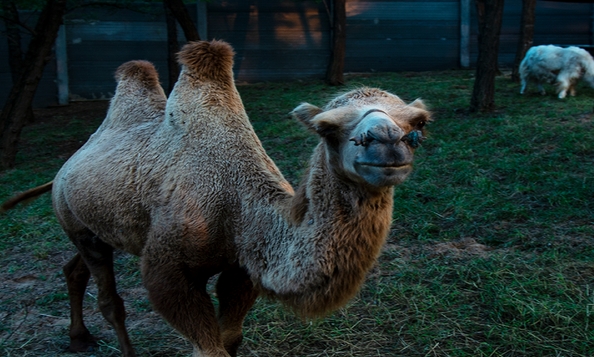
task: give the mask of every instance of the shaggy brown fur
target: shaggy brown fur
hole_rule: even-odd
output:
[[[138,64],[125,64],[118,72],[118,87],[106,119],[97,132],[62,168],[54,180],[53,199],[57,218],[80,253],[65,267],[72,307],[71,350],[83,350],[94,341],[83,323],[81,303],[90,273],[99,285],[98,302],[104,316],[115,328],[124,356],[135,356],[124,326],[125,310],[116,290],[111,256],[114,248],[141,256],[143,280],[154,308],[194,345],[194,356],[223,357],[234,356],[242,339],[242,321],[260,293],[279,299],[303,316],[320,316],[341,306],[356,293],[378,255],[391,226],[393,186],[404,181],[411,171],[414,147],[405,140],[410,133],[419,134],[430,116],[420,100],[407,105],[396,96],[378,89],[364,88],[343,94],[321,109],[304,102],[293,111],[293,116],[321,137],[301,186],[295,192],[265,152],[248,119],[233,81],[231,47],[222,41],[188,43],[178,55],[183,71],[164,109],[164,94],[149,78],[153,71]],[[220,272],[216,287],[219,309],[217,315],[205,286],[208,278]]]

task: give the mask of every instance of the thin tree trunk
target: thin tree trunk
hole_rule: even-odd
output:
[[[196,25],[193,22],[182,0],[164,0],[167,5],[176,19],[180,25],[183,31],[187,41],[200,41],[200,37],[198,33]]]
[[[520,29],[520,35],[519,39],[511,77],[513,82],[517,82],[520,80],[519,75],[519,66],[529,48],[533,45],[536,0],[522,0],[522,15]]]
[[[495,79],[498,69],[499,40],[501,28],[503,13],[504,0],[477,0],[477,8],[479,15],[484,8],[484,15],[479,21],[479,50],[477,64],[476,76],[470,106],[470,110],[474,112],[479,111],[483,112],[488,111],[493,111],[495,107],[494,99],[495,95]]]
[[[19,27],[20,21],[18,11],[13,1],[3,1],[2,6],[4,13],[4,21],[6,30],[9,60],[9,64],[11,72],[11,76],[13,85],[17,82],[22,72],[23,55],[21,45],[21,39]],[[26,122],[31,124],[34,120],[34,116],[32,108],[30,107],[26,115]]]
[[[173,15],[167,4],[167,0],[164,0],[163,4],[165,9],[167,27],[168,47],[168,54],[167,58],[168,64],[168,79],[169,83],[167,89],[167,94],[169,94],[173,88],[176,82],[179,75],[179,66],[176,58],[176,54],[179,50],[179,44],[177,38],[177,29],[175,17]]]
[[[330,60],[326,75],[326,81],[331,85],[344,85],[344,70],[346,50],[346,0],[333,0],[333,31],[332,46]]]
[[[4,21],[6,29],[8,50],[9,60],[9,64],[13,83],[17,81],[21,72],[21,65],[23,57],[21,46],[21,38],[18,26],[20,21],[17,9],[13,1],[5,1],[2,6],[4,13]]]
[[[25,56],[21,69],[21,74],[13,86],[0,116],[0,166],[5,169],[14,167],[19,137],[30,109],[38,85],[43,73],[44,68],[50,57],[51,50],[56,38],[66,7],[66,0],[48,0],[38,19],[33,36]]]

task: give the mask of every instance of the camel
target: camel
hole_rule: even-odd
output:
[[[233,80],[233,50],[225,41],[188,42],[177,55],[182,68],[178,81],[167,100],[159,84],[153,66],[139,60],[124,64],[116,71],[117,88],[104,122],[81,149],[66,162],[51,183],[54,213],[79,252],[64,268],[71,305],[70,350],[84,351],[95,342],[82,320],[82,299],[91,273],[98,286],[98,306],[115,330],[123,356],[136,356],[125,327],[125,307],[116,290],[112,256],[115,248],[141,257],[141,275],[153,308],[174,328],[193,344],[193,357],[235,357],[242,340],[243,319],[260,295],[278,299],[302,318],[318,318],[342,306],[356,294],[379,254],[391,226],[394,188],[411,174],[415,150],[423,139],[424,126],[432,117],[420,98],[408,104],[395,95],[379,89],[363,87],[341,94],[321,108],[304,102],[294,109],[291,115],[320,137],[300,185],[294,190],[265,151],[251,125]],[[217,274],[216,295],[220,304],[217,312],[206,289],[207,280]]]

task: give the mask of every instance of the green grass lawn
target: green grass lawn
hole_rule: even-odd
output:
[[[435,121],[428,126],[428,138],[416,154],[415,173],[395,191],[394,223],[386,247],[360,293],[351,303],[322,320],[302,321],[271,300],[260,299],[246,318],[242,356],[594,356],[594,90],[580,84],[577,96],[558,100],[552,87],[547,87],[549,94],[541,97],[533,87],[523,97],[508,75],[497,77],[496,112],[488,114],[467,113],[473,84],[473,70],[348,76],[346,88],[327,87],[320,80],[244,85],[239,87],[246,109],[265,148],[289,180],[296,185],[317,140],[287,114],[304,100],[320,107],[339,92],[361,86],[379,87],[398,95],[408,102],[421,97],[433,112]],[[48,193],[41,199],[0,216],[0,260],[2,264],[0,298],[0,354],[8,356],[68,356],[62,350],[67,343],[68,301],[60,268],[74,251],[53,216]],[[68,155],[96,129],[103,117],[86,118],[75,115],[52,118],[25,128],[16,169],[0,173],[0,201],[15,193],[51,180]],[[142,289],[135,257],[117,255],[120,287],[130,313],[128,323],[133,341],[140,356],[188,356],[191,346],[154,314]],[[95,308],[91,286],[87,310],[94,316],[88,326],[104,340],[98,349],[87,356],[118,356],[117,341]]]

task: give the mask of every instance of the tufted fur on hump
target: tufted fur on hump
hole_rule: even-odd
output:
[[[210,42],[203,41],[191,42],[186,44],[178,54],[178,59],[179,63],[185,66],[185,70],[200,81],[206,81],[223,82],[229,84],[233,79],[233,60],[234,52],[230,45],[222,41],[214,40]]]
[[[119,82],[126,80],[134,80],[142,82],[147,88],[156,87],[160,86],[158,74],[151,62],[140,60],[136,60],[134,61],[130,61],[120,65],[116,71],[115,76],[116,81]]]
[[[126,129],[131,125],[135,125],[145,122],[152,122],[163,119],[167,98],[159,82],[158,74],[153,64],[147,61],[136,60],[127,62],[119,66],[115,73],[115,78],[117,82],[116,93],[111,100],[110,106],[105,120],[102,125],[103,129],[107,127]]]
[[[186,132],[201,133],[209,131],[208,137],[204,137],[198,140],[210,140],[216,136],[220,136],[219,140],[228,140],[230,135],[223,133],[229,127],[249,127],[249,121],[239,94],[235,86],[232,69],[234,52],[230,45],[220,40],[191,42],[186,44],[178,54],[178,60],[182,67],[178,80],[168,99],[165,116],[168,122],[175,126],[183,127]],[[222,141],[218,141],[221,146]]]

